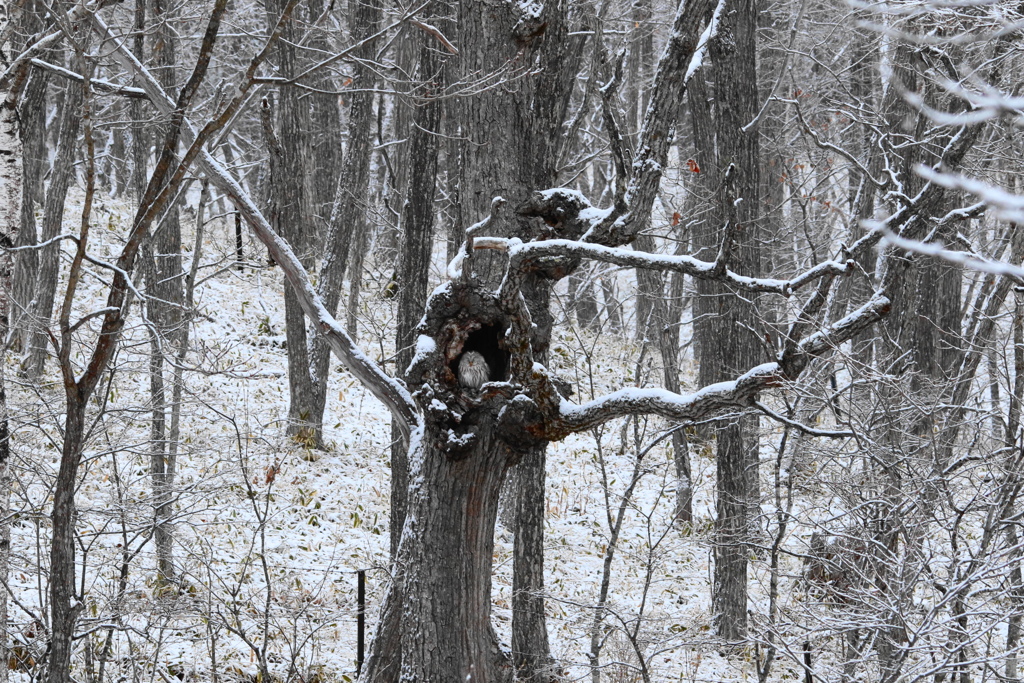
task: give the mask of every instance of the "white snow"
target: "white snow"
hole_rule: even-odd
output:
[[[698,41],[698,45],[691,60],[684,77],[684,82],[688,82],[693,75],[702,65],[707,52],[708,46],[711,40],[717,33],[720,19],[727,0],[719,0],[714,11],[712,18],[708,25],[702,33]]]

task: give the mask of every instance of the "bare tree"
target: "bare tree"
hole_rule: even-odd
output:
[[[14,255],[11,250],[19,241],[18,236],[21,228],[22,174],[22,152],[17,109],[17,92],[6,83],[0,89],[0,299],[0,339],[6,345],[14,302],[11,298]],[[0,360],[0,669],[0,681],[8,681],[9,636],[8,631],[8,583],[10,560],[10,433],[5,374],[6,363]],[[19,19],[17,12],[5,14],[0,20],[0,64],[8,64],[14,46],[12,24]]]

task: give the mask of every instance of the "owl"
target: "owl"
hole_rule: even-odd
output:
[[[465,387],[477,390],[489,379],[489,368],[484,358],[479,352],[473,351],[467,351],[461,357],[458,368],[458,377],[460,384]]]

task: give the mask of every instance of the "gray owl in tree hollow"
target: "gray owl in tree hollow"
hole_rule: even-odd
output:
[[[465,387],[477,390],[489,379],[489,368],[483,356],[479,352],[473,351],[467,351],[461,357],[458,368],[458,377],[460,384]]]

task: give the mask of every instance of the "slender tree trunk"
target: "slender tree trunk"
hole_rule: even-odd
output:
[[[1007,535],[1007,540],[1012,549],[1010,554],[1011,560],[1010,580],[1011,613],[1007,622],[1006,641],[1005,679],[1010,682],[1020,681],[1018,671],[1019,653],[1022,631],[1022,616],[1024,616],[1024,574],[1021,567],[1022,559],[1016,527],[1011,525]]]
[[[681,274],[675,273],[670,277],[669,296],[665,307],[667,312],[659,336],[659,348],[662,358],[665,389],[676,393],[680,392],[679,367],[680,330],[683,307],[683,296],[684,278]],[[674,515],[676,520],[682,522],[693,522],[692,502],[693,496],[693,483],[689,452],[689,443],[685,432],[679,428],[673,432],[671,440],[676,479],[676,503]],[[680,252],[685,243],[680,242]]]
[[[352,339],[357,339],[359,305],[364,265],[370,234],[369,226],[364,222],[356,231],[352,243],[352,260],[349,277],[350,281],[349,295],[346,307],[346,331]]]
[[[307,81],[313,87],[326,91],[319,93],[309,93],[311,126],[308,138],[308,152],[311,162],[311,209],[316,222],[316,233],[329,238],[339,179],[344,176],[343,165],[348,166],[347,158],[343,163],[342,124],[338,97],[333,91],[336,87],[329,70],[322,70]],[[356,42],[366,36],[358,28],[368,14],[380,13],[378,3],[374,1],[349,4],[348,19],[353,23],[352,38]],[[356,73],[349,87],[354,91],[364,88],[373,91],[372,80],[365,78],[364,73],[369,71],[360,59],[373,59],[374,55],[363,50],[352,64]],[[313,28],[308,43],[312,49],[327,53],[332,49],[329,29],[322,26]],[[356,108],[355,99],[364,95],[372,100],[372,92],[343,94],[344,102],[353,101],[349,116],[349,155],[353,147],[356,126],[352,118]],[[312,0],[307,4],[308,20],[312,26],[327,9],[327,3],[322,0]],[[359,197],[358,186],[354,186],[352,194]]]
[[[610,331],[614,333],[621,333],[623,329],[623,324],[621,307],[621,303],[618,298],[612,272],[605,269],[604,273],[598,276],[601,286],[605,309],[605,313],[608,323]]]
[[[593,289],[593,282],[586,274],[578,271],[570,276],[568,280],[569,296],[569,306],[575,315],[577,323],[585,329],[596,330],[600,325],[597,302]]]
[[[335,316],[340,300],[348,259],[359,253],[354,248],[357,235],[365,231],[367,204],[369,193],[369,175],[375,117],[373,107],[374,70],[368,65],[374,58],[375,44],[367,43],[357,52],[352,87],[355,91],[350,96],[348,148],[336,188],[336,194],[325,247],[328,255],[324,260],[318,290],[328,310]],[[304,423],[304,438],[318,448],[323,448],[323,422],[330,365],[330,350],[323,338],[317,334],[314,325],[308,333],[313,339],[310,349],[310,391],[291,395],[300,403],[289,410]],[[350,15],[352,23],[352,42],[362,41],[377,31],[381,16],[381,8],[375,0],[351,0]],[[353,282],[358,279],[359,273],[354,271]]]
[[[50,181],[46,194],[44,214],[40,239],[44,242],[58,237],[62,226],[65,201],[74,170],[73,164],[77,149],[77,140],[81,115],[81,85],[74,81],[68,81],[66,85],[56,153]],[[60,261],[60,243],[55,241],[40,250],[31,317],[32,332],[21,370],[27,379],[37,380],[42,377],[49,346],[49,340],[46,330],[50,327],[58,280]]]
[[[175,481],[177,458],[180,447],[180,427],[184,381],[184,365],[188,352],[190,332],[190,320],[193,314],[195,285],[202,252],[204,232],[204,215],[209,196],[208,181],[204,181],[196,213],[195,239],[191,257],[191,263],[183,293],[183,315],[178,327],[173,333],[173,347],[175,358],[171,383],[171,398],[167,431],[167,441],[166,460],[160,494],[155,510],[157,530],[163,529],[166,546],[161,550],[158,537],[158,576],[167,582],[174,582],[177,577],[172,554],[173,528],[170,521],[173,516],[173,493]]]
[[[310,198],[308,194],[308,159],[305,153],[307,132],[303,127],[309,116],[309,109],[298,88],[286,86],[279,89],[273,124],[267,118],[268,113],[265,108],[264,132],[271,150],[269,194],[272,206],[272,219],[279,234],[287,241],[307,269],[312,266],[311,256]],[[304,447],[316,447],[315,435],[308,427],[309,409],[305,400],[313,391],[313,379],[310,375],[310,357],[305,319],[292,286],[286,281],[284,285],[286,348],[288,360],[289,410],[287,433]],[[289,79],[298,73],[297,44],[301,36],[294,19],[289,19],[284,26],[281,39],[275,47],[277,65],[281,75]],[[283,0],[276,0],[267,6],[269,26],[274,26],[288,4]]]
[[[1014,525],[1010,525],[1007,534],[1007,541],[1010,547],[1011,568],[1010,575],[1010,592],[1012,609],[1007,623],[1005,676],[1008,681],[1018,681],[1018,650],[1020,646],[1024,613],[1024,572],[1022,572],[1022,554],[1019,546],[1020,538]],[[1005,437],[1005,442],[1010,452],[1014,450],[1019,442],[1022,408],[1024,401],[1024,295],[1017,293],[1015,297],[1015,307],[1012,325],[1013,336],[1014,382],[1011,395]]]
[[[383,263],[397,263],[399,247],[399,223],[407,194],[409,175],[409,138],[414,111],[412,106],[403,98],[394,98],[387,126],[388,133],[386,139],[383,134],[383,124],[378,131],[378,143],[382,145],[379,151],[382,166],[386,174],[383,192],[384,221],[377,234],[378,252]],[[397,38],[394,59],[400,73],[414,74],[417,65],[421,35],[412,32],[413,27],[405,26]],[[391,146],[383,147],[385,141],[405,141]]]
[[[632,28],[628,47],[626,89],[626,111],[624,135],[629,142],[629,149],[635,150],[637,136],[647,104],[641,100],[649,90],[648,86],[653,66],[653,37],[650,0],[635,0],[631,7],[630,23]],[[663,299],[664,279],[660,271],[640,269],[635,272],[638,286],[636,298],[636,342],[641,345],[644,341],[658,342],[660,336],[657,331],[663,320],[658,320],[659,309],[663,314]],[[638,250],[652,252],[656,249],[654,239],[642,230],[632,245]]]
[[[75,624],[84,604],[76,591],[75,570],[75,522],[76,514],[74,497],[77,481],[77,473],[84,447],[85,427],[85,401],[77,400],[76,391],[69,389],[69,401],[64,427],[64,440],[59,471],[54,487],[54,505],[52,517],[53,534],[50,557],[49,592],[51,621],[50,626],[51,634],[45,682],[50,683],[65,683],[70,680],[70,661],[73,649]]]
[[[173,558],[173,527],[170,521],[172,493],[176,464],[172,455],[177,449],[170,446],[166,429],[168,408],[165,378],[165,354],[172,353],[173,341],[179,334],[182,323],[181,307],[183,300],[182,284],[181,229],[177,202],[172,202],[160,223],[156,225],[149,246],[152,262],[144,265],[148,272],[146,312],[153,325],[150,329],[150,384],[152,405],[151,440],[151,470],[154,506],[154,537],[157,559],[157,581],[161,584],[171,584],[177,579]],[[158,80],[167,92],[177,92],[177,39],[175,34],[176,12],[167,0],[153,0],[150,7],[154,33],[153,59]]]
[[[513,608],[512,638],[514,667],[519,680],[543,683],[556,680],[557,674],[548,639],[544,595],[544,529],[546,513],[546,448],[546,444],[529,449],[515,468],[518,497],[514,525]],[[519,185],[528,192],[555,186],[559,183],[557,161],[562,155],[565,142],[563,126],[580,63],[585,38],[570,35],[569,4],[563,0],[546,3],[539,27],[544,33],[544,39],[533,47],[537,50],[540,69],[531,99],[521,102],[522,117],[530,124],[526,144],[514,147]],[[534,324],[531,345],[535,360],[547,365],[554,321],[550,306],[552,281],[534,273],[524,283],[522,292]],[[525,19],[516,25],[529,27],[531,19]]]

